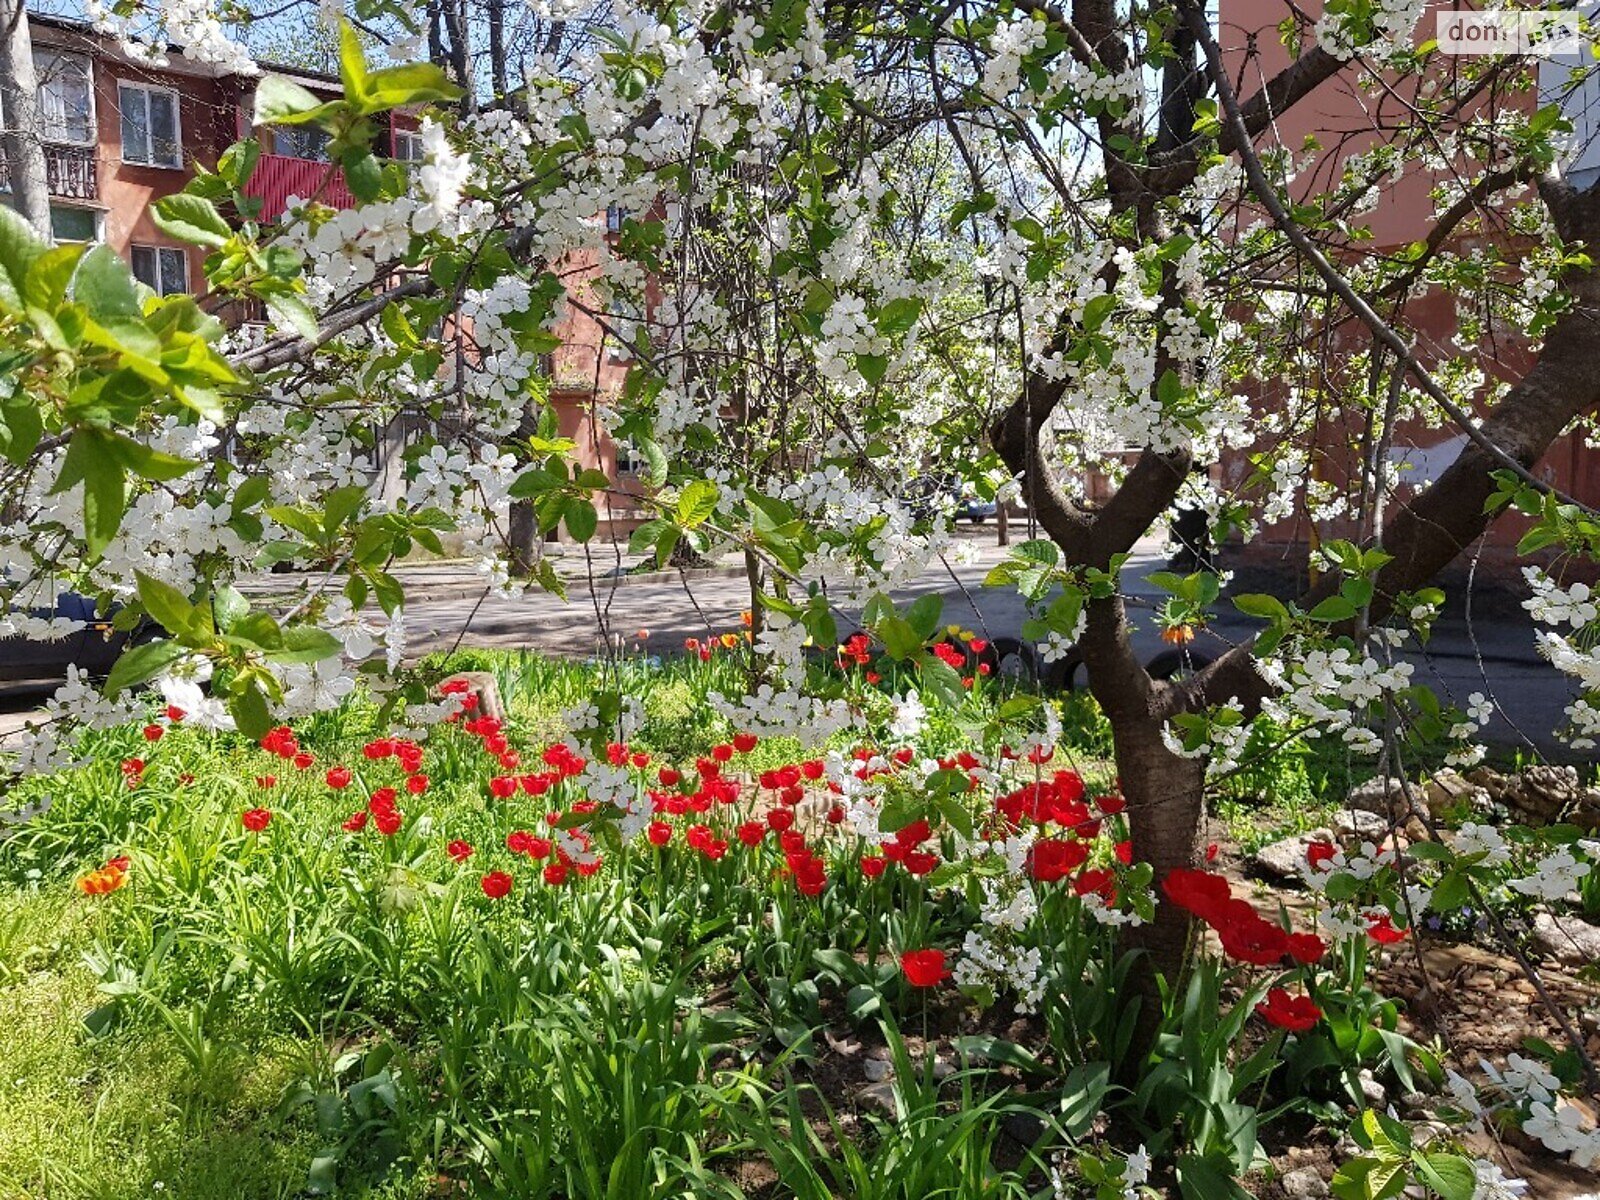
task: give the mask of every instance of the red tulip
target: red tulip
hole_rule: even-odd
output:
[[[335,790],[344,790],[352,781],[353,775],[350,769],[344,766],[336,766],[329,769],[326,773],[325,780],[328,787]]]
[[[447,853],[456,863],[463,863],[474,854],[474,849],[469,843],[463,840],[457,839],[450,842],[447,846]]]
[[[241,820],[245,830],[258,833],[264,830],[270,822],[272,815],[269,810],[262,808],[254,808],[242,814]]]
[[[1326,943],[1317,935],[1309,933],[1296,933],[1288,935],[1288,947],[1290,955],[1299,963],[1309,965],[1319,962],[1327,951]]]
[[[950,974],[945,968],[946,956],[941,949],[924,949],[902,953],[900,960],[900,965],[909,983],[916,988],[928,988],[936,986]]]
[[[1368,933],[1372,940],[1383,945],[1394,945],[1405,939],[1406,932],[1393,926],[1391,917],[1387,914],[1381,914],[1376,916],[1369,918]]]
[[[493,871],[481,877],[481,887],[485,896],[491,899],[503,898],[512,890],[513,882],[512,876],[502,871]]]
[[[1303,1032],[1313,1027],[1321,1018],[1322,1012],[1308,996],[1292,997],[1284,988],[1272,988],[1264,1002],[1257,1004],[1255,1011],[1271,1024],[1292,1032]]]

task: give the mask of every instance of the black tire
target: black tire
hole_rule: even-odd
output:
[[[1082,668],[1082,657],[1074,648],[1064,658],[1058,659],[1042,666],[1041,682],[1045,690],[1054,693],[1063,693],[1077,690],[1086,684],[1087,680]]]
[[[992,672],[999,677],[1019,681],[1031,687],[1038,685],[1040,678],[1040,665],[1034,648],[1022,640],[1009,637],[995,638],[986,649],[983,659],[990,663]]]

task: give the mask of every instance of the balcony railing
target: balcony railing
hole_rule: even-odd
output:
[[[64,199],[95,200],[99,198],[97,163],[94,148],[52,144],[46,144],[44,148],[48,191],[51,196]],[[0,189],[10,190],[9,168],[4,156],[0,156]]]
[[[245,189],[247,194],[263,200],[259,220],[272,221],[284,212],[288,197],[296,196],[303,200],[315,199],[319,202],[337,208],[353,207],[356,202],[336,164],[280,155],[262,154]]]

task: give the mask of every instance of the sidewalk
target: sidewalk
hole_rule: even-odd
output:
[[[586,591],[591,577],[596,588],[605,592],[617,587],[680,585],[684,580],[740,578],[746,573],[742,553],[727,554],[704,567],[656,570],[642,569],[654,554],[629,552],[626,543],[604,543],[582,544],[547,544],[542,551],[570,592]],[[431,602],[475,598],[483,594],[489,582],[472,559],[441,559],[401,563],[389,571],[403,586],[408,602]],[[324,572],[296,571],[279,574],[263,573],[240,585],[240,590],[251,597],[286,597],[296,594],[303,586],[321,581]],[[994,525],[962,526],[957,537],[976,546],[978,563],[984,573],[1009,552],[997,546]],[[1013,544],[1026,538],[1013,532]]]

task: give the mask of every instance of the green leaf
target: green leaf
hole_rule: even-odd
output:
[[[231,230],[211,200],[189,194],[179,193],[158,199],[152,207],[152,221],[164,232],[180,241],[220,249],[232,236]]]
[[[265,306],[277,324],[308,341],[315,341],[319,332],[316,316],[308,303],[301,296],[292,293],[272,292],[262,297]]]
[[[879,311],[875,324],[878,332],[887,337],[894,337],[906,333],[916,325],[922,311],[923,303],[921,299],[916,297],[903,297],[889,301]]]
[[[1243,1191],[1234,1179],[1225,1155],[1216,1154],[1204,1156],[1189,1154],[1178,1157],[1177,1174],[1180,1191],[1185,1200],[1249,1200],[1248,1194]]]
[[[1265,594],[1245,594],[1234,597],[1233,601],[1236,608],[1245,615],[1275,621],[1286,621],[1289,614],[1285,605],[1276,597]]]
[[[342,652],[344,644],[329,631],[311,625],[295,625],[282,630],[282,649],[268,652],[267,657],[274,662],[307,664],[324,660]]]
[[[1330,623],[1351,619],[1356,615],[1357,609],[1349,600],[1341,596],[1329,596],[1320,602],[1307,614],[1311,620]]]
[[[1117,296],[1109,294],[1095,295],[1085,304],[1081,321],[1083,328],[1092,333],[1099,330],[1117,305]]]
[[[266,74],[256,83],[253,123],[257,125],[291,123],[290,118],[302,118],[324,107],[324,102],[307,89],[283,76],[274,74]]]
[[[910,605],[906,613],[906,620],[924,642],[932,637],[939,627],[942,610],[943,598],[939,593],[930,593],[920,597]]]
[[[73,299],[82,304],[96,320],[120,317],[138,318],[141,312],[134,279],[130,268],[108,245],[100,244],[92,247],[84,253],[72,278]]]
[[[908,621],[896,615],[889,615],[879,622],[876,632],[890,656],[897,660],[902,661],[909,659],[923,646],[924,638]]]
[[[367,98],[362,111],[370,112],[435,101],[449,102],[458,99],[463,90],[450,81],[443,68],[429,63],[393,65],[372,73],[367,79]]]
[[[200,612],[188,598],[172,585],[136,570],[136,576],[139,600],[148,615],[157,622],[174,638],[183,639],[199,634],[203,628],[208,630],[210,625],[209,614]]]
[[[1060,560],[1060,551],[1054,542],[1047,539],[1031,539],[1014,546],[1012,552],[1014,556],[1047,566],[1054,567]]]
[[[0,204],[0,306],[18,312],[22,306],[23,287],[30,268],[48,249],[48,243],[36,233],[31,225],[12,209]]]
[[[272,724],[270,711],[265,696],[253,680],[228,698],[228,709],[240,733],[249,738],[258,739],[268,732]]]
[[[44,432],[43,419],[37,404],[30,397],[23,395],[15,398],[10,402],[0,406],[0,454],[15,465],[21,466],[29,461]]]
[[[225,584],[216,590],[212,597],[212,607],[214,619],[218,628],[224,632],[228,632],[250,612],[250,602],[233,586]]]
[[[123,465],[112,451],[107,437],[95,429],[81,428],[73,433],[60,473],[52,486],[51,494],[60,493],[81,481],[84,491],[85,542],[91,558],[97,558],[118,531],[126,504],[126,485]]]
[[[588,500],[582,497],[570,497],[565,505],[564,519],[568,533],[579,542],[587,542],[597,533],[598,515],[594,505]]]
[[[352,148],[340,156],[340,163],[346,182],[357,199],[365,203],[375,200],[382,190],[383,182],[382,164],[370,150],[363,146]]]
[[[677,523],[685,528],[694,528],[714,515],[721,491],[715,482],[707,479],[695,479],[685,486],[679,498],[676,509]]]
[[[114,697],[126,689],[140,685],[162,674],[166,668],[183,657],[188,651],[179,642],[168,640],[159,640],[142,644],[124,651],[113,666],[106,679],[103,692],[109,697]]]
[[[365,57],[358,32],[351,22],[341,19],[340,24],[339,68],[345,98],[362,108],[369,98],[368,74]]]
[[[886,356],[878,355],[858,354],[856,358],[857,371],[868,384],[875,385],[882,381],[888,370],[889,360]]]

